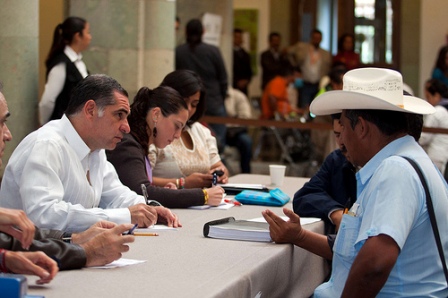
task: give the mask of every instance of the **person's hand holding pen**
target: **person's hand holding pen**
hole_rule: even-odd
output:
[[[104,232],[117,226],[117,224],[109,221],[99,221],[91,226],[90,228],[85,231],[77,233],[72,233],[71,238],[71,242],[77,244],[85,243],[99,234]]]
[[[221,204],[223,197],[224,193],[224,189],[222,187],[218,186],[213,186],[213,187],[205,189],[205,190],[208,194],[208,200],[207,204],[211,206],[217,206]]]
[[[155,212],[155,217],[156,215],[155,221],[148,225],[146,225],[146,219],[148,219],[144,217],[142,218],[140,217],[143,221],[145,225],[141,226],[139,221],[133,222],[131,223],[138,223],[140,227],[146,227],[158,223],[166,224],[167,226],[176,228],[182,226],[176,214],[172,213],[170,209],[164,207],[158,202],[149,198],[145,184],[141,184],[142,193],[148,205],[144,207],[150,208],[151,212]],[[131,221],[132,219],[132,211],[131,213]],[[135,206],[142,205],[140,204]]]
[[[131,216],[131,223],[135,224],[137,223],[139,227],[148,227],[157,223],[158,218],[158,214],[157,210],[153,207],[145,204],[138,204],[127,208],[130,210]]]
[[[88,241],[79,245],[85,250],[86,256],[86,267],[93,266],[99,266],[107,264],[122,257],[122,253],[129,251],[129,246],[126,244],[134,241],[135,237],[132,235],[123,234],[128,232],[135,225],[129,224],[122,224],[116,226],[101,233],[92,238]]]

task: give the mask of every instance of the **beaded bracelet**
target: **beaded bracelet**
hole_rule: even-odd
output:
[[[179,177],[179,187],[180,189],[184,189],[185,187],[185,178],[181,177],[180,179]]]
[[[207,205],[208,203],[209,197],[208,193],[206,189],[201,190],[203,191],[204,195],[204,205]]]
[[[5,273],[9,273],[10,271],[6,266],[5,256],[7,251],[8,250],[2,249],[0,249],[0,272]]]

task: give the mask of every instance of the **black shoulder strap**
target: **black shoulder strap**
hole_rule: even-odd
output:
[[[429,215],[431,224],[438,249],[439,255],[441,259],[444,272],[447,283],[448,285],[448,272],[444,254],[442,246],[439,232],[435,216],[434,209],[428,186],[422,172],[420,168],[415,161],[407,157],[401,156],[405,159],[413,166],[419,177],[421,181],[425,191],[426,197],[426,202]]]

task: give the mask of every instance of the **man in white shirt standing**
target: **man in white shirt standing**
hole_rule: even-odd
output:
[[[81,81],[73,91],[69,105],[62,119],[52,121],[30,134],[21,142],[13,153],[5,170],[0,192],[0,206],[15,209],[22,209],[38,227],[56,229],[73,232],[85,230],[97,221],[108,220],[119,224],[133,222],[144,228],[159,221],[175,227],[181,226],[176,215],[168,209],[161,206],[154,207],[148,206],[157,203],[138,195],[121,183],[113,166],[107,161],[104,149],[112,150],[130,130],[127,119],[130,109],[127,92],[113,79],[104,75],[92,75]]]
[[[332,61],[332,57],[330,53],[319,46],[322,40],[322,32],[315,28],[311,33],[310,42],[299,42],[292,46],[288,50],[289,54],[292,54],[293,60],[295,60],[295,66],[299,67],[301,71],[304,84],[299,90],[299,98],[298,107],[303,108],[308,108],[310,104],[319,91],[319,83],[321,79],[329,73]]]

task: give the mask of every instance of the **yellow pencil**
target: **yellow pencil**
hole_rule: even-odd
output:
[[[134,236],[159,236],[159,234],[157,233],[144,233],[134,232]]]

